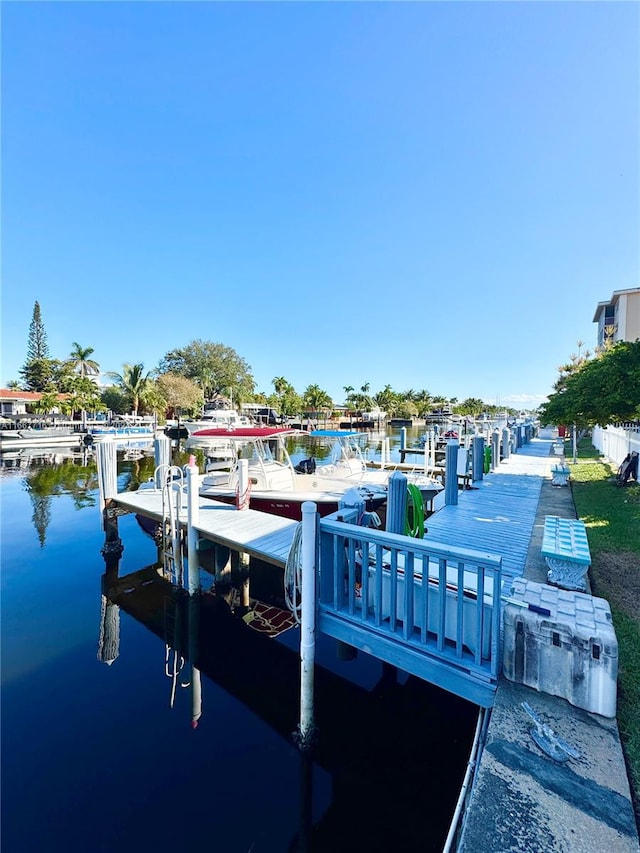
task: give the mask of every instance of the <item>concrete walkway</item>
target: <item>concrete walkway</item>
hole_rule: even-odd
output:
[[[640,847],[616,720],[603,717],[575,707],[565,700],[501,678],[483,744],[457,850],[467,853],[504,853],[509,850],[535,853],[639,853]],[[552,487],[550,474],[543,481],[525,566],[525,578],[545,584],[547,567],[540,553],[545,514],[575,519],[576,514],[570,487]],[[531,737],[533,721],[521,706],[527,701],[542,721],[580,753],[579,758],[558,763],[541,751]]]

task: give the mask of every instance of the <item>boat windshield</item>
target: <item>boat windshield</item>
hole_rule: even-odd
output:
[[[267,463],[275,461],[275,458],[271,448],[267,442],[259,441],[247,441],[241,448],[238,455],[240,459],[245,459],[249,460],[250,464],[261,463]]]

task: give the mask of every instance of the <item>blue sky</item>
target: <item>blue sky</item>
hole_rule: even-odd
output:
[[[249,363],[259,391],[273,392],[272,378],[285,376],[300,391],[315,382],[341,404],[345,386],[424,390],[430,393],[528,407],[542,401],[580,339],[590,348],[595,342],[594,308],[615,290],[638,286],[640,263],[639,176],[639,7],[637,3],[330,2],[4,2],[2,8],[2,382],[19,377],[35,300],[39,300],[52,358],[66,358],[74,341],[93,348],[103,370],[120,371],[124,362],[141,362],[152,370],[167,351],[199,338],[231,346]]]

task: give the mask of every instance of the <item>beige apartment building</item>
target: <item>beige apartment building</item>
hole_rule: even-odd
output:
[[[598,302],[593,321],[598,324],[597,337],[597,343],[600,347],[607,338],[612,342],[625,341],[635,341],[640,339],[640,288],[631,288],[613,292],[611,297],[608,301]]]

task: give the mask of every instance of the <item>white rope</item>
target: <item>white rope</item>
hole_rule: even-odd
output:
[[[284,576],[284,598],[287,608],[292,612],[297,624],[300,624],[301,604],[302,568],[302,521],[296,527],[285,565]]]

